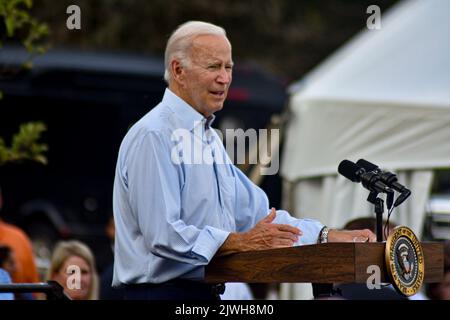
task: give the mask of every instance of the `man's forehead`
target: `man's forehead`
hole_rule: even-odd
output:
[[[191,51],[191,57],[198,62],[209,63],[232,63],[231,51],[217,48],[206,47],[202,46],[193,47]]]
[[[192,48],[196,51],[205,51],[210,53],[215,52],[220,52],[231,53],[231,45],[226,37],[222,36],[206,35],[200,35],[195,38],[192,43]]]
[[[192,41],[193,45],[198,45],[202,44],[205,45],[210,44],[213,42],[220,42],[226,44],[231,45],[228,39],[225,35],[207,34],[200,34],[193,37]]]

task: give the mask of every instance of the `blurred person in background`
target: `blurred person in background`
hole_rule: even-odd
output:
[[[11,284],[11,278],[8,272],[3,269],[0,266],[0,284]],[[4,293],[1,292],[0,295],[0,300],[14,300],[14,295],[11,293],[6,292]]]
[[[426,293],[429,298],[433,300],[450,300],[450,240],[446,240],[444,243],[444,277],[442,282],[438,283],[431,283],[427,284],[426,289]]]
[[[99,295],[98,280],[94,256],[88,246],[77,240],[61,241],[57,243],[53,252],[50,267],[48,273],[48,280],[52,280],[56,281],[64,288],[64,292],[73,300],[97,300]],[[77,268],[79,271],[79,279],[73,278],[77,276]],[[79,280],[79,287],[74,283]]]
[[[17,269],[17,265],[16,263],[14,254],[10,247],[6,245],[0,244],[0,268],[1,268],[6,271],[10,275],[16,273]]]
[[[376,231],[376,218],[374,217],[360,217],[347,222],[344,227],[344,229],[349,230],[357,230],[361,228],[365,228],[370,230],[374,232]],[[386,235],[385,232],[386,221],[383,221],[383,240],[385,241],[387,240],[386,236],[390,236],[389,235],[393,230],[396,226],[396,224],[389,221],[389,225],[387,231],[386,229],[387,233]]]
[[[0,215],[0,244],[4,244],[11,248],[16,262],[16,270],[11,276],[14,283],[32,283],[40,281],[33,253],[31,241],[24,231],[17,227],[2,220]],[[2,194],[0,188],[0,214],[2,209],[3,201]]]
[[[0,244],[0,284],[11,284],[12,282],[11,278],[11,274],[15,273],[17,267],[15,261],[12,250],[7,246]],[[11,293],[0,293],[0,300],[14,300],[14,295]]]
[[[0,268],[7,272],[9,276],[16,274],[17,270],[17,264],[16,260],[15,255],[12,249],[8,246],[0,243]],[[16,300],[34,300],[38,295],[37,293],[33,295],[31,292],[23,292],[21,293],[15,293],[14,295]],[[15,283],[12,280],[11,283]]]

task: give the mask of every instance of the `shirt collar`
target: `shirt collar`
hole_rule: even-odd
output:
[[[175,114],[179,120],[182,128],[191,131],[198,125],[202,124],[205,129],[209,129],[215,118],[214,114],[206,118],[186,102],[175,94],[168,88],[166,88],[163,98],[162,102],[170,108]]]
[[[211,126],[215,119],[215,115],[213,114],[211,115],[207,118],[205,118],[205,130],[209,129],[210,127],[211,129]]]

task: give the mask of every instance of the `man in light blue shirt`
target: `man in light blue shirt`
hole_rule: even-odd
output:
[[[243,251],[285,247],[296,245],[317,243],[321,232],[324,241],[364,241],[375,236],[368,230],[347,232],[328,229],[316,220],[292,218],[286,211],[271,209],[266,194],[231,163],[218,135],[210,126],[214,118],[213,113],[222,109],[232,77],[231,46],[223,29],[211,24],[200,22],[189,22],[180,26],[170,37],[166,48],[165,59],[167,88],[162,101],[131,128],[121,144],[116,169],[113,197],[113,207],[116,226],[115,258],[113,286],[125,286],[127,298],[146,299],[211,299],[211,287],[201,282],[204,276],[204,269],[213,257]]]

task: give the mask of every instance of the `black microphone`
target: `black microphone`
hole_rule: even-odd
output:
[[[388,186],[400,193],[400,196],[395,200],[394,206],[396,207],[402,203],[411,195],[411,191],[401,184],[399,183],[396,175],[392,173],[387,171],[383,171],[376,165],[368,161],[363,159],[359,159],[356,164],[368,171],[374,172],[380,176],[380,180]]]
[[[398,180],[395,174],[392,173],[387,171],[382,171],[379,167],[372,163],[368,161],[363,159],[359,159],[356,164],[361,167],[363,168],[367,171],[373,171],[381,175],[380,177],[383,182],[392,188],[400,193],[404,193],[407,189],[409,191],[406,187],[401,184],[397,182]]]
[[[339,164],[338,171],[339,173],[350,180],[357,183],[361,182],[364,187],[370,191],[375,192],[381,192],[389,194],[387,195],[393,196],[393,190],[380,180],[379,174],[369,171],[368,173],[364,168],[348,160],[344,160]]]

